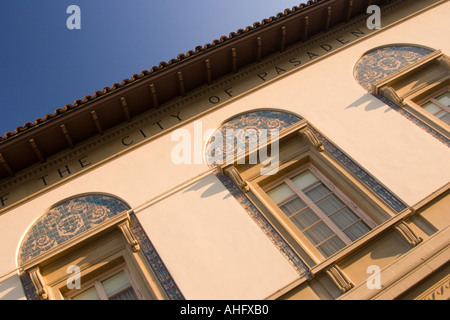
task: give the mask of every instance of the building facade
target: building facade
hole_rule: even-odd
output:
[[[450,119],[450,42],[448,38],[450,2],[441,0],[327,0],[311,1],[213,42],[95,93],[0,138],[0,299],[187,299],[296,299],[301,300],[358,299],[403,299],[440,300],[450,298],[449,199]],[[369,28],[368,6],[381,8],[381,27]]]

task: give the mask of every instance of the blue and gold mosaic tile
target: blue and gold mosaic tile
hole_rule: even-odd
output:
[[[64,202],[51,209],[35,222],[26,235],[20,249],[19,258],[19,263],[21,264],[55,247],[105,221],[119,213],[130,209],[125,203],[113,197],[106,195],[100,195],[96,194],[79,197]]]
[[[236,155],[248,148],[255,146],[259,140],[264,140],[260,135],[265,131],[266,137],[270,137],[271,130],[276,130],[280,131],[302,120],[302,118],[296,116],[288,113],[277,111],[254,111],[238,116],[226,122],[217,129],[206,145],[205,152],[206,162],[212,167],[219,163],[225,163],[227,155],[231,153]]]
[[[370,91],[373,83],[389,75],[394,73],[420,59],[433,52],[432,50],[416,46],[403,46],[392,46],[376,49],[365,54],[356,64],[354,68],[354,77],[363,88]]]

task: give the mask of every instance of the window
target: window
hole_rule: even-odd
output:
[[[450,91],[446,88],[444,92],[440,92],[426,99],[421,105],[422,108],[431,114],[447,124],[450,124]]]
[[[100,194],[93,194],[75,197],[64,201],[49,210],[34,223],[25,236],[18,253],[20,266],[34,286],[25,286],[26,297],[52,300],[73,299],[148,299],[165,299],[182,296],[140,226],[138,221],[126,203],[112,196]],[[73,279],[79,279],[81,287],[69,285]],[[166,275],[162,282],[161,274]],[[173,290],[165,290],[170,286]]]
[[[283,178],[272,187],[266,191],[269,196],[283,213],[281,218],[287,220],[295,226],[325,258],[330,256],[370,231],[370,227],[365,222],[362,217],[357,214],[349,207],[344,196],[337,191],[332,191],[323,178],[318,175],[313,174],[309,166],[301,171]]]
[[[320,133],[303,119],[299,119],[282,128],[277,139],[279,148],[271,144],[270,154],[275,149],[279,157],[274,157],[269,165],[260,159],[255,163],[250,161],[252,154],[249,150],[234,159],[234,163],[216,164],[217,174],[228,176],[229,179],[220,179],[241,203],[249,214],[280,250],[295,266],[298,259],[290,259],[296,254],[307,266],[312,267],[353,243],[374,228],[392,217],[406,208],[395,196],[337,148]],[[236,126],[246,127],[247,122],[265,124],[266,113],[252,113],[239,116]],[[236,124],[226,122],[218,131]],[[243,193],[239,193],[229,183],[233,184]],[[289,250],[295,251],[294,255]]]
[[[122,267],[83,285],[83,288],[78,291],[67,296],[66,299],[75,300],[137,300],[141,298],[141,294],[133,280],[127,268]]]
[[[96,299],[107,300],[130,300],[143,299],[147,300],[162,299],[167,299],[162,289],[150,267],[147,263],[141,251],[132,248],[132,244],[127,241],[122,229],[128,225],[126,215],[116,215],[118,219],[101,231],[90,234],[88,238],[69,246],[62,244],[57,252],[48,251],[52,254],[36,262],[30,261],[30,266],[24,266],[33,279],[39,278],[41,281],[33,281],[37,289],[41,288],[45,295],[44,299],[57,300],[65,299],[88,300]],[[69,268],[72,266],[78,267],[77,275]],[[80,289],[76,288],[74,279],[79,279]]]

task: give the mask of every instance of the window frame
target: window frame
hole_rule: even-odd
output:
[[[334,233],[331,237],[321,242],[322,243],[327,241],[336,235],[345,244],[344,248],[354,242],[330,219],[327,215],[292,182],[291,178],[309,170],[321,182],[331,191],[329,195],[334,194],[344,203],[344,206],[336,211],[336,212],[347,206],[359,219],[355,223],[362,221],[370,229],[368,233],[376,227],[376,223],[363,211],[359,208],[338,188],[319,170],[309,162],[295,169],[262,188],[263,191],[267,197],[265,197],[270,204],[271,209],[276,213],[277,218],[283,220],[283,224],[288,225],[290,230],[295,234],[303,246],[307,247],[319,261],[328,258],[321,253],[317,248],[320,244],[314,245],[280,208],[278,204],[273,201],[267,193],[271,190],[284,183],[312,210]],[[280,203],[286,201],[289,197],[279,202]]]
[[[450,93],[450,86],[445,86],[445,87],[435,91],[430,92],[428,96],[414,102],[417,104],[423,109],[429,113],[427,114],[431,114],[431,113],[424,109],[424,105],[430,102],[434,104],[441,109],[441,110],[437,112],[446,111],[449,115],[450,113],[450,107],[443,104],[437,100],[435,99],[439,96],[445,93]],[[435,120],[443,121],[439,118],[435,116],[436,113],[431,115],[438,119]],[[448,124],[444,122],[446,125],[450,125],[450,124]]]
[[[226,164],[218,167],[218,172],[229,176],[234,183],[243,191],[278,233],[296,252],[310,268],[338,254],[341,250],[326,258],[318,251],[302,233],[292,222],[279,218],[285,215],[266,193],[264,189],[276,183],[287,174],[292,174],[305,165],[309,164],[315,167],[324,179],[349,200],[350,207],[360,218],[364,217],[366,223],[371,230],[365,235],[353,242],[361,243],[360,239],[365,237],[380,225],[397,215],[393,208],[386,203],[380,196],[366,186],[360,179],[352,173],[325,150],[321,142],[316,139],[310,128],[311,126],[305,119],[281,131],[279,135],[279,164],[277,173],[270,175],[263,175],[260,170],[265,166],[260,162],[253,164],[238,162],[239,158],[232,164]],[[247,150],[242,156],[248,159],[249,151]]]

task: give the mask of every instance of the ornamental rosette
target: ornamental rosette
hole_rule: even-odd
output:
[[[91,215],[89,219],[91,223],[96,224],[100,223],[107,219],[108,215],[110,212],[110,210],[103,206],[97,206],[91,213]]]
[[[404,52],[403,51],[402,57],[409,63],[411,63],[415,61],[419,58],[419,54],[414,52],[408,51]]]
[[[77,234],[82,228],[84,225],[83,219],[77,214],[73,214],[71,215],[66,217],[59,222],[56,227],[59,233],[62,237],[66,236],[70,238]]]
[[[378,62],[377,66],[384,70],[390,71],[399,69],[401,65],[401,61],[393,57],[387,57],[382,59]]]
[[[46,251],[56,246],[57,244],[55,239],[48,236],[49,235],[44,234],[42,235],[41,235],[32,242],[31,249],[36,252],[45,251]]]
[[[54,228],[56,225],[60,220],[62,216],[62,213],[57,209],[53,209],[46,214],[44,220],[43,218],[42,222],[47,229],[52,228]]]

